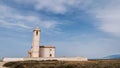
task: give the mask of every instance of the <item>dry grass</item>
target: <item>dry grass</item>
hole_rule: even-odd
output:
[[[12,68],[120,68],[120,60],[91,60],[87,61],[76,62],[72,62],[58,61],[28,61],[14,62],[9,62],[4,65],[4,66]]]

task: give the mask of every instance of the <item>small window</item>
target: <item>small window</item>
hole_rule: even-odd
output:
[[[52,51],[52,49],[49,50]]]
[[[38,31],[36,31],[36,35],[38,35]]]
[[[50,57],[52,57],[52,54],[50,54]]]

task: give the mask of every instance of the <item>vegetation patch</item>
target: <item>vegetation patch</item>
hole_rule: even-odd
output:
[[[9,62],[3,65],[6,67],[15,68],[120,68],[120,60],[96,60],[82,61],[77,62],[76,60],[76,62],[70,61],[72,62],[68,61],[70,62],[65,61],[67,62],[63,61],[58,61],[52,60],[54,61],[51,60],[47,61],[23,61],[13,62]]]

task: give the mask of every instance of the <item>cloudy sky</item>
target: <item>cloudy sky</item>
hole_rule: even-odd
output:
[[[32,32],[36,25],[37,23],[41,30],[41,38],[40,45],[54,45],[56,48],[56,53],[57,57],[66,56],[71,56],[69,57],[78,56],[85,56],[89,58],[100,58],[108,55],[119,54],[120,54],[120,0],[0,0],[0,58],[5,57],[26,57],[27,55],[27,51],[31,49],[32,37]]]

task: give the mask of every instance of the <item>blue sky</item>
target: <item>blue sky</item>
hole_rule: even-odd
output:
[[[32,37],[32,32],[36,25],[37,23],[41,30],[41,38],[40,45],[54,45],[56,48],[56,53],[57,57],[66,56],[85,56],[89,58],[100,58],[108,55],[119,54],[120,54],[120,41],[119,43],[120,37],[120,4],[120,0],[0,0],[0,58],[5,57],[26,57],[27,55],[27,51],[31,49]]]

